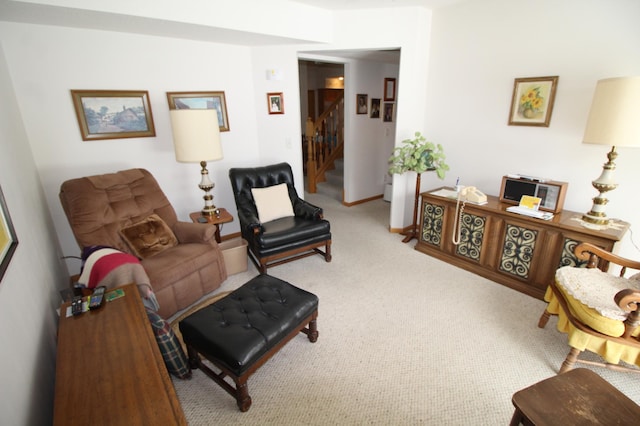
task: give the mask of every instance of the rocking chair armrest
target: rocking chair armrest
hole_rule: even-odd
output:
[[[614,296],[615,303],[623,310],[630,313],[625,321],[625,332],[623,337],[627,338],[633,334],[636,329],[640,324],[640,290],[632,289],[623,289]]]
[[[590,243],[580,243],[575,247],[574,252],[578,259],[588,261],[587,267],[592,268],[597,267],[598,258],[622,266],[623,268],[640,269],[640,262],[628,259],[612,253]]]

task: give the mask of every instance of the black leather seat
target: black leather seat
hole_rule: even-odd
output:
[[[315,254],[321,254],[327,262],[331,262],[331,240],[330,223],[323,219],[323,210],[299,198],[294,185],[292,170],[288,163],[281,163],[262,167],[230,169],[229,175],[235,199],[242,236],[248,243],[250,257],[261,273],[266,273],[267,268]],[[258,212],[251,189],[271,187],[282,183],[286,183],[295,216],[284,217],[263,223],[259,221]],[[324,245],[324,251],[320,250]]]

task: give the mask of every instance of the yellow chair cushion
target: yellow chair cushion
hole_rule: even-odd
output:
[[[578,319],[584,324],[601,333],[609,336],[620,337],[625,331],[624,321],[628,314],[618,307],[614,300],[614,295],[624,288],[634,288],[638,287],[638,281],[612,275],[595,268],[590,269],[570,267],[563,267],[556,270],[556,286],[563,295],[568,304],[572,315]]]

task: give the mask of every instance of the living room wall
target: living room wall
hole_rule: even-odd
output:
[[[591,198],[597,195],[590,182],[600,175],[609,147],[582,144],[582,137],[597,80],[612,77],[640,75],[640,27],[637,21],[640,16],[640,2],[633,0],[598,0],[586,2],[577,0],[522,2],[507,0],[466,1],[434,12],[426,116],[426,133],[429,138],[444,145],[451,168],[444,183],[452,185],[459,176],[462,185],[472,185],[489,194],[498,195],[502,176],[508,173],[521,173],[569,182],[565,208],[582,213],[591,209]],[[514,78],[549,76],[560,76],[550,127],[507,126]],[[633,230],[640,230],[640,219],[636,213],[640,208],[636,185],[640,180],[640,148],[619,148],[616,175],[619,187],[608,194],[607,215],[631,222]],[[631,245],[628,232],[619,253],[638,259],[640,252]],[[423,179],[423,191],[443,183],[432,176]]]

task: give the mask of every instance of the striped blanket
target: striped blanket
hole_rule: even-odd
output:
[[[105,286],[108,290],[129,283],[136,283],[145,306],[153,311],[157,311],[159,306],[148,277],[138,258],[134,256],[109,247],[97,246],[92,246],[84,249],[82,255],[83,264],[77,286],[91,289],[100,286]]]

